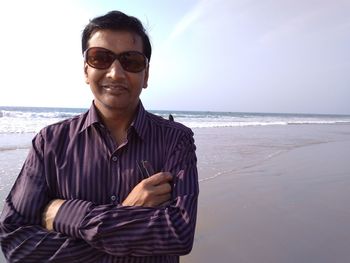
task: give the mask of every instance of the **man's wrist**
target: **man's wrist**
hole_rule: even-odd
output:
[[[66,200],[59,199],[55,199],[51,201],[50,201],[48,205],[45,208],[42,218],[42,223],[43,227],[50,231],[54,230],[53,229],[53,223],[56,216],[61,206],[65,201]]]

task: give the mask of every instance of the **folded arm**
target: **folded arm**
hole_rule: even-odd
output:
[[[93,260],[106,253],[117,256],[179,255],[187,254],[192,248],[195,226],[197,205],[198,185],[195,150],[192,136],[184,136],[177,148],[166,162],[163,171],[168,171],[173,175],[172,182],[171,201],[165,205],[143,205],[138,198],[126,199],[124,205],[96,205],[88,201],[73,199],[58,205],[58,212],[54,214],[52,225],[53,231],[49,231],[42,226],[42,216],[45,208],[52,199],[44,175],[42,147],[43,141],[39,134],[33,142],[33,147],[19,176],[5,203],[5,207],[0,220],[0,239],[5,257],[11,261],[19,261],[24,259],[28,262],[37,262],[50,260],[54,262],[72,261],[86,258],[86,262],[94,262]],[[156,200],[152,198],[148,200]]]
[[[29,153],[25,163],[10,193],[6,199],[0,221],[0,241],[5,257],[11,262],[74,262],[74,259],[83,259],[86,258],[85,262],[94,262],[90,260],[98,256],[102,253],[95,249],[82,240],[75,239],[66,235],[56,232],[50,232],[41,226],[41,219],[44,208],[51,198],[45,179],[42,162],[42,139],[39,133],[33,141],[33,146]],[[89,258],[85,257],[89,254]]]
[[[165,205],[146,205],[137,197],[129,198],[138,187],[142,188],[137,194],[145,195],[144,181],[137,185],[121,205],[95,205],[88,201],[76,200],[67,200],[61,206],[54,220],[53,227],[56,231],[72,237],[83,239],[93,247],[113,255],[120,256],[130,255],[135,256],[147,256],[156,254],[183,255],[189,253],[193,244],[197,209],[198,183],[196,163],[195,148],[192,136],[186,134],[179,143],[177,148],[167,161],[163,169],[173,174],[171,200]]]

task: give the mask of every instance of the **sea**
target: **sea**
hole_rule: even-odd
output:
[[[350,123],[350,115],[303,114],[269,113],[224,112],[200,111],[175,111],[151,110],[150,112],[168,119],[170,114],[174,117],[175,121],[182,123],[191,128],[237,127],[279,125],[321,124],[331,124]],[[44,127],[50,124],[69,118],[87,111],[87,109],[81,108],[61,108],[39,107],[0,107],[0,134],[9,133],[37,133]]]

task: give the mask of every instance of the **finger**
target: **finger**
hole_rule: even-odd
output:
[[[171,192],[171,185],[168,183],[162,183],[164,184],[160,184],[154,187],[154,194],[159,195],[167,194]]]
[[[158,196],[156,200],[154,200],[154,204],[152,205],[157,206],[170,200],[171,199],[171,195],[169,194],[166,194]]]
[[[158,185],[163,183],[170,182],[172,180],[172,176],[171,173],[167,172],[161,172],[156,174],[155,174],[150,177],[147,179],[146,179],[148,183],[151,183],[153,185]]]
[[[163,201],[159,204],[162,204],[171,200],[171,194],[166,194],[161,196],[163,197],[160,199]]]

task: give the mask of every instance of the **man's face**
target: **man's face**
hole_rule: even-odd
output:
[[[90,67],[85,61],[84,68],[86,82],[90,87],[95,98],[94,102],[97,108],[102,111],[105,110],[132,111],[135,109],[138,104],[140,94],[143,88],[147,88],[148,74],[148,66],[140,72],[135,73],[129,72],[124,70],[118,60],[115,60],[111,66],[107,69],[98,69]],[[117,54],[128,51],[138,51],[143,53],[143,45],[141,37],[133,33],[125,31],[99,30],[92,35],[88,42],[88,47],[101,47],[109,50]]]

